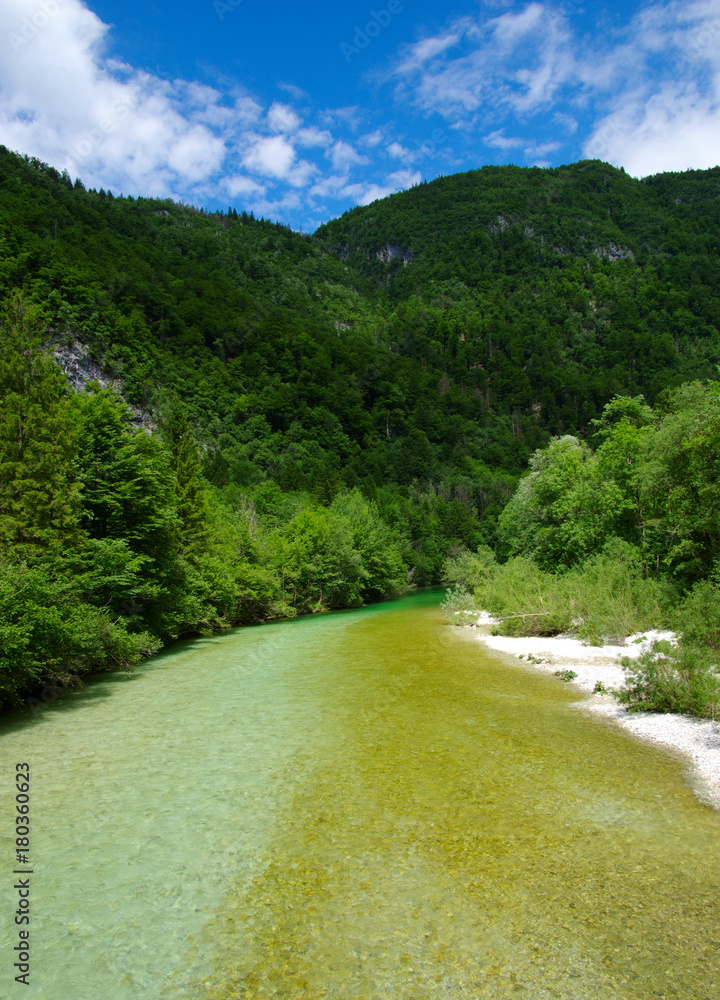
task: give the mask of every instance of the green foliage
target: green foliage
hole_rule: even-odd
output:
[[[9,300],[0,318],[0,554],[12,551],[16,558],[36,558],[48,545],[57,548],[77,545],[79,534],[77,527],[77,484],[71,462],[74,428],[69,415],[64,381],[48,353],[41,346],[38,334],[40,327],[39,310],[26,308],[21,298],[16,295]]]
[[[693,382],[679,388],[665,398],[656,429],[644,442],[641,466],[638,471],[639,492],[644,505],[644,517],[651,551],[686,585],[706,576],[720,557],[720,386],[716,383]]]
[[[530,473],[522,479],[515,494],[500,516],[500,541],[511,555],[522,553],[533,559],[544,569],[576,565],[601,548],[605,540],[621,521],[630,504],[619,485],[602,475],[599,465],[588,446],[571,436],[553,439],[545,450],[538,450],[530,460]]]
[[[715,718],[720,712],[720,674],[716,655],[708,655],[708,651],[682,643],[677,647],[668,642],[654,642],[652,648],[635,661],[625,657],[622,662],[627,676],[625,684],[618,694],[618,698],[631,712],[650,711],[665,713],[672,712]]]
[[[482,586],[489,578],[493,577],[496,571],[496,561],[494,551],[488,546],[478,546],[477,552],[473,553],[465,549],[460,549],[449,556],[443,564],[442,577],[444,583],[449,583],[456,587],[473,588]]]
[[[107,197],[0,147],[0,299],[0,556],[11,580],[41,564],[52,588],[24,610],[16,590],[7,591],[8,649],[20,649],[0,691],[11,697],[55,671],[81,672],[135,659],[148,631],[162,640],[250,621],[358,604],[447,578],[503,605],[513,629],[574,630],[592,640],[619,632],[629,621],[654,622],[665,592],[655,578],[666,572],[685,590],[699,584],[718,561],[717,387],[690,379],[715,379],[720,339],[717,170],[640,180],[593,160],[553,170],[490,167],[427,184],[352,212],[309,238],[242,212],[211,213],[161,200]],[[46,346],[85,346],[119,391],[92,386],[69,394]],[[688,621],[697,619],[712,597],[699,589],[688,596]],[[497,524],[531,455],[531,469]],[[613,537],[636,548],[608,552]],[[595,454],[581,439],[595,428]],[[510,562],[496,566],[488,545]]]
[[[197,556],[202,550],[208,539],[208,508],[207,485],[203,476],[199,450],[194,436],[187,409],[175,400],[165,413],[162,423],[162,436],[168,455],[175,488],[176,525],[179,553],[185,556]]]
[[[691,645],[707,647],[716,654],[720,654],[720,568],[716,568],[708,579],[697,582],[677,606],[673,616],[673,623],[676,630],[682,634],[683,640]]]
[[[18,704],[21,696],[47,680],[65,682],[72,676],[100,670],[125,670],[160,648],[160,641],[146,633],[130,634],[120,621],[114,620],[107,610],[85,603],[64,579],[52,580],[52,566],[40,565],[31,568],[23,564],[9,565],[3,562],[0,566],[0,690],[4,699]]]
[[[563,574],[548,573],[526,557],[514,557],[500,567],[475,593],[477,603],[501,621],[501,629],[504,634],[543,635],[572,634],[591,644],[623,641],[627,635],[662,625],[670,598],[664,585],[645,576],[637,551],[619,540],[613,540],[604,551]]]
[[[474,624],[483,609],[479,606],[475,596],[461,584],[452,589],[447,589],[444,601],[440,604],[443,611],[450,624],[461,626]]]

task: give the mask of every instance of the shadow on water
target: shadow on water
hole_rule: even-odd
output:
[[[47,712],[59,712],[66,713],[85,709],[92,701],[113,697],[115,688],[119,685],[131,684],[137,685],[149,680],[154,670],[173,665],[178,655],[186,653],[201,653],[223,644],[231,637],[239,633],[273,626],[292,627],[320,619],[357,613],[358,609],[340,609],[313,615],[305,615],[290,619],[276,619],[271,621],[241,625],[213,635],[185,637],[175,641],[131,670],[126,670],[88,675],[81,680],[81,687],[68,690],[51,689],[47,686],[24,700],[26,705],[15,707],[6,707],[0,710],[0,736],[41,723]],[[432,600],[440,588],[425,588],[413,592],[413,596],[424,596],[426,600]],[[381,609],[406,597],[371,604],[361,610]]]

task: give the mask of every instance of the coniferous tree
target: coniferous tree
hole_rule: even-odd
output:
[[[73,429],[64,380],[49,351],[41,346],[39,309],[25,305],[20,295],[15,295],[7,305],[0,320],[0,552],[14,559],[36,558],[51,550],[74,548],[82,538],[78,523],[78,486],[72,465]]]
[[[171,468],[174,474],[177,509],[177,527],[179,551],[181,555],[193,557],[201,552],[208,535],[208,504],[206,480],[203,475],[199,451],[186,408],[175,400],[168,409],[162,422],[162,434],[169,455]]]

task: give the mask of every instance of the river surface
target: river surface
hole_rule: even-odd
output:
[[[17,713],[0,728],[3,879],[1,996],[69,1000],[296,1000],[495,1000],[506,997],[575,1000],[719,999],[720,995],[720,815],[696,800],[676,760],[571,707],[578,696],[559,681],[485,652],[468,631],[446,626],[434,592],[360,610],[236,630],[223,636],[181,644],[130,674],[105,677],[37,714]],[[11,831],[15,762],[32,768],[31,987],[15,984]]]

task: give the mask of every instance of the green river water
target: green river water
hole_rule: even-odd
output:
[[[69,1000],[200,1000],[330,998],[341,1000],[494,1000],[509,997],[603,1000],[720,999],[720,815],[699,802],[684,782],[681,763],[572,708],[578,695],[557,680],[485,652],[469,631],[446,626],[434,591],[372,608],[243,629],[215,638],[184,643],[128,675],[105,677],[38,714],[15,714],[1,727],[4,884],[0,996]],[[16,761],[29,761],[32,771],[31,987],[13,982],[12,816],[14,772]]]

